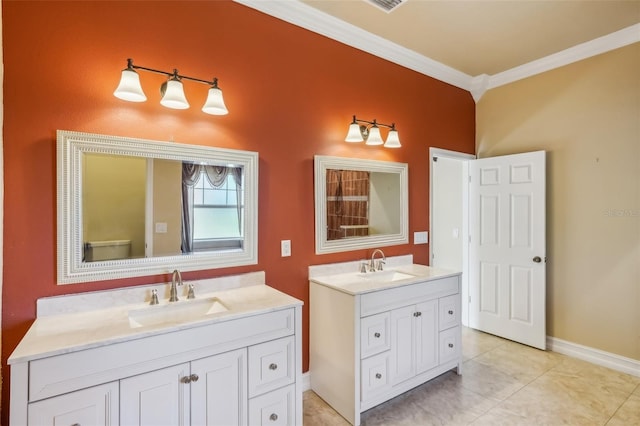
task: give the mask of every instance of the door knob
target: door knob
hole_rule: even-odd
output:
[[[533,259],[534,262],[536,263],[540,263],[542,261],[541,257],[537,256],[536,255]]]

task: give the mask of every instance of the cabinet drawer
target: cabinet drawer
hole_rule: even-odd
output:
[[[390,384],[388,372],[389,372],[390,352],[385,352],[361,361],[361,400],[365,401],[383,392],[389,388]]]
[[[441,332],[439,338],[439,362],[442,364],[455,360],[460,356],[461,347],[460,342],[460,327],[454,327]]]
[[[295,385],[290,385],[251,399],[249,400],[249,425],[262,425],[267,426],[290,425],[294,425],[295,421]]]
[[[253,397],[294,382],[295,374],[294,343],[294,338],[291,336],[249,347],[249,354],[248,359],[249,365],[248,369],[249,373],[249,397]]]
[[[389,332],[390,316],[389,312],[384,312],[386,313],[379,314],[361,319],[361,358],[365,358],[390,349],[390,339]]]
[[[419,283],[387,289],[361,295],[361,317],[363,317],[428,300],[451,295],[459,292],[459,275],[441,278]]]
[[[444,330],[459,325],[460,313],[460,298],[459,294],[444,297],[439,299],[439,330]]]

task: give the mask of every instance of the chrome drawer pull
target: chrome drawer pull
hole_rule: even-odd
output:
[[[449,310],[448,313],[449,315],[453,315],[454,311],[453,313],[453,310]]]
[[[180,379],[181,383],[187,384],[191,382],[191,376],[185,376]]]
[[[269,418],[272,421],[277,421],[278,417],[278,415],[274,413],[272,413]]]
[[[380,333],[378,332],[377,331],[374,335],[375,338],[380,338]]]
[[[273,363],[272,363],[269,365],[269,369],[272,370],[276,370],[278,368],[277,364]]]
[[[449,348],[453,348],[455,346],[451,343],[449,343],[448,346]]]
[[[380,373],[376,373],[375,377],[377,378],[375,379],[381,379],[382,375]]]
[[[194,382],[197,382],[199,380],[199,376],[197,374],[193,374],[190,376],[190,380]]]

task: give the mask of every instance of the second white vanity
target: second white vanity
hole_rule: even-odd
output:
[[[17,425],[226,425],[297,425],[302,423],[302,395],[301,316],[302,302],[264,284],[264,272],[213,279],[195,283],[196,299],[189,300],[181,293],[179,301],[168,303],[166,285],[151,286],[159,290],[161,303],[149,306],[150,286],[39,299],[37,319],[9,359],[11,370],[10,425]]]
[[[386,271],[359,273],[359,261],[309,267],[310,289],[310,372],[312,389],[353,425],[359,425],[361,413],[454,368],[461,373],[460,273],[413,264],[411,255],[387,259]]]

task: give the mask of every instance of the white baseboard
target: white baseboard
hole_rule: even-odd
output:
[[[573,357],[618,371],[635,376],[640,377],[640,361],[578,344],[562,340],[551,336],[547,336],[547,348],[552,351]]]
[[[308,371],[302,374],[302,388],[303,392],[311,389],[310,372]]]

